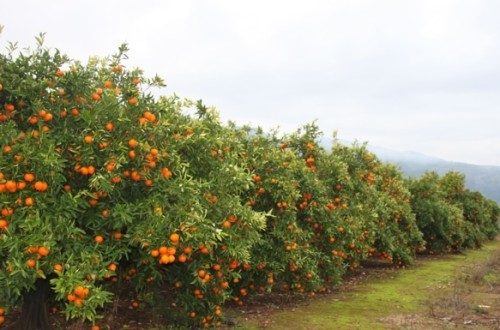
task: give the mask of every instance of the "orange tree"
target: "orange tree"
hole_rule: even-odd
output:
[[[260,129],[243,128],[241,138],[245,145],[247,165],[253,173],[254,187],[244,195],[250,208],[266,214],[266,228],[261,232],[262,238],[254,247],[252,263],[238,265],[241,269],[241,277],[234,285],[239,304],[249,293],[276,290],[290,292],[314,294],[318,291],[325,291],[328,284],[338,283],[346,268],[342,261],[344,255],[331,252],[343,242],[333,237],[339,219],[328,206],[332,203],[326,194],[327,190],[318,176],[315,164],[324,152],[317,144],[319,133],[315,125],[306,125],[303,129],[299,129],[296,133],[278,138],[278,132],[265,133]],[[324,243],[328,245],[327,249],[323,248]]]
[[[303,230],[311,233],[311,239],[309,243],[319,256],[314,275],[322,281],[321,291],[323,291],[332,285],[340,283],[342,276],[350,265],[347,261],[350,242],[346,235],[346,218],[341,215],[347,208],[347,202],[339,197],[341,186],[347,179],[347,173],[345,163],[340,159],[330,162],[326,161],[331,156],[320,144],[322,134],[315,124],[308,124],[303,127],[293,134],[286,137],[285,145],[292,150],[302,166],[302,170],[297,176],[300,192],[300,197],[296,202],[298,222]]]
[[[350,147],[336,142],[327,160],[329,164],[324,167],[324,181],[328,183],[331,192],[344,207],[337,209],[346,223],[344,231],[349,243],[348,250],[348,259],[352,266],[373,255],[378,255],[396,265],[401,265],[411,263],[417,250],[421,248],[424,244],[421,233],[416,225],[415,218],[409,204],[410,194],[402,177],[401,172],[392,165],[383,163],[372,153],[367,150],[365,145],[354,144]],[[337,162],[345,164],[342,171],[331,172]]]
[[[459,250],[464,239],[464,231],[463,227],[466,225],[463,219],[463,216],[458,208],[445,201],[443,193],[439,187],[439,177],[437,173],[433,172],[428,172],[418,179],[410,179],[408,184],[412,194],[411,203],[413,211],[415,212],[418,226],[423,234],[426,242],[426,251],[429,253],[442,252],[453,249]]]
[[[466,189],[461,198],[461,202],[465,220],[470,222],[473,228],[480,231],[474,237],[469,239],[470,246],[481,246],[481,242],[490,239],[490,240],[495,238],[499,231],[498,223],[498,219],[500,219],[500,209],[497,203],[484,197],[481,193],[471,191]]]
[[[127,70],[122,63],[127,49],[124,44],[116,55],[102,59],[93,58],[85,65],[44,47],[42,35],[33,51],[16,52],[12,47],[7,55],[0,55],[0,133],[1,156],[0,162],[0,306],[14,306],[24,299],[22,323],[29,329],[47,326],[46,299],[49,294],[60,303],[67,318],[80,318],[95,321],[99,308],[112,299],[120,284],[133,288],[133,296],[146,297],[160,285],[171,286],[181,309],[197,324],[214,322],[220,315],[220,306],[230,294],[225,282],[233,280],[232,260],[244,262],[250,258],[250,249],[259,236],[257,231],[263,227],[263,217],[246,206],[239,198],[252,184],[250,172],[241,165],[234,133],[220,124],[213,110],[175,96],[156,99],[144,89],[163,85],[160,78],[146,79],[140,70]]]
[[[320,286],[320,281],[316,275],[317,264],[319,260],[320,254],[312,248],[310,243],[313,238],[313,232],[302,227],[298,218],[298,201],[303,198],[300,188],[300,181],[307,169],[304,164],[292,151],[287,149],[275,132],[267,134],[259,129],[247,131],[245,142],[248,155],[247,161],[249,167],[253,172],[254,187],[246,196],[248,205],[253,209],[262,212],[266,212],[266,229],[261,233],[262,238],[254,247],[254,256],[252,264],[243,265],[242,279],[238,284],[240,296],[238,300],[242,299],[249,293],[256,291],[263,292],[278,289],[292,290],[297,292],[314,291]]]
[[[356,268],[369,256],[378,255],[398,266],[410,263],[415,253],[424,246],[423,236],[430,251],[476,246],[497,233],[498,206],[480,195],[464,190],[463,176],[451,174],[441,178],[434,174],[405,182],[398,168],[381,162],[363,146],[334,144],[330,153],[319,146],[321,134],[315,124],[306,125],[292,134],[278,137],[278,133],[221,124],[215,111],[198,102],[183,100],[175,96],[157,98],[146,92],[150,87],[164,86],[160,78],[145,78],[139,69],[128,70],[123,64],[127,49],[124,44],[114,56],[101,59],[93,58],[85,66],[43,46],[43,35],[33,51],[17,52],[14,48],[0,58],[0,242],[0,308],[23,304],[19,327],[29,329],[48,328],[47,301],[58,303],[67,318],[87,319],[95,323],[103,306],[119,294],[152,303],[166,298],[175,303],[174,313],[193,325],[206,327],[220,323],[223,304],[228,298],[240,303],[251,293],[278,290],[313,294],[339,282],[346,270]]]
[[[408,184],[409,188],[412,193],[411,204],[417,219],[417,224],[424,236],[427,246],[427,253],[437,253],[457,251],[470,247],[479,247],[485,240],[494,238],[499,231],[498,224],[499,207],[496,203],[487,199],[478,192],[472,192],[465,188],[465,178],[463,174],[456,172],[449,172],[441,177],[435,172],[428,172],[418,179],[409,179]]]
[[[461,243],[462,247],[480,247],[485,240],[494,238],[498,232],[498,205],[496,205],[477,192],[473,192],[465,188],[465,175],[458,172],[451,171],[444,174],[439,180],[439,188],[443,193],[443,197],[446,202],[451,204],[458,208],[463,216],[464,224],[463,229],[464,235],[464,239]]]
[[[377,211],[378,226],[386,229],[384,230],[376,231],[375,240],[375,249],[380,255],[388,258],[397,266],[406,265],[411,263],[415,257],[416,252],[422,251],[425,247],[425,242],[422,234],[417,225],[416,218],[410,204],[411,194],[400,171],[393,164],[383,164],[378,162],[377,168],[378,176],[377,180],[375,184],[377,198],[373,201],[372,208]]]

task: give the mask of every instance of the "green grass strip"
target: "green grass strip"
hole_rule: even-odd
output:
[[[235,329],[286,329],[290,330],[299,329],[315,330],[348,329],[399,329],[381,319],[396,315],[400,316],[417,314],[427,316],[429,312],[429,308],[426,304],[440,288],[452,281],[460,270],[470,264],[486,262],[491,254],[500,250],[500,239],[485,244],[482,249],[466,251],[466,255],[450,255],[433,258],[419,258],[416,264],[405,269],[382,272],[382,277],[370,279],[356,286],[351,291],[335,293],[323,298],[312,300],[307,304],[286,308],[286,311],[280,311],[270,314],[266,319],[250,317],[245,321],[241,316],[237,320]]]

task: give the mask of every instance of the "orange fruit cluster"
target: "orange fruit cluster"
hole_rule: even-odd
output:
[[[90,292],[89,288],[79,285],[74,288],[72,293],[68,294],[66,297],[67,300],[72,303],[76,306],[78,307],[82,307],[86,298]]]

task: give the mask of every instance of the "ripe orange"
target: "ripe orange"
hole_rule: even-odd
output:
[[[48,255],[50,251],[44,246],[40,246],[38,250],[38,254],[43,257],[47,256]]]
[[[105,125],[105,129],[108,131],[112,131],[114,127],[113,123],[109,122]]]
[[[13,209],[9,207],[5,207],[7,208],[2,208],[1,213],[2,216],[7,217],[12,215],[13,213]]]
[[[109,172],[113,171],[115,169],[116,163],[112,160],[107,163],[109,164],[106,164],[105,169]]]
[[[35,190],[39,191],[43,191],[47,190],[48,186],[46,182],[40,181],[36,181],[38,182],[35,182],[34,186]]]
[[[74,290],[75,295],[83,299],[85,298],[88,293],[88,288],[84,288],[83,286],[76,286]]]
[[[132,171],[131,175],[131,179],[136,182],[141,180],[142,177],[141,174],[136,171]]]
[[[90,136],[85,136],[84,139],[85,143],[89,144],[92,143],[94,138],[92,137],[94,136],[92,136],[88,135]]]
[[[171,239],[172,243],[176,244],[178,243],[180,239],[180,235],[176,233],[172,233],[170,236],[170,241]]]
[[[32,268],[36,266],[36,261],[34,259],[30,259],[26,261],[26,265],[31,268]]]
[[[111,88],[113,87],[113,83],[111,81],[107,80],[106,82],[105,80],[104,86],[107,88]]]
[[[168,254],[168,248],[165,246],[161,246],[158,250],[160,254]]]
[[[5,110],[9,112],[11,112],[15,110],[15,106],[12,104],[5,104],[4,107]]]
[[[128,141],[128,145],[132,148],[136,148],[138,144],[137,140],[133,139],[131,139]]]
[[[81,308],[83,304],[83,300],[79,298],[76,298],[73,303],[74,303],[75,306],[80,308],[80,306]]]
[[[0,219],[0,230],[2,230],[7,229],[7,228],[9,224],[9,222],[8,221],[4,219]]]
[[[209,254],[209,252],[210,252],[206,246],[200,246],[199,251],[199,253],[204,254]]]
[[[87,168],[89,176],[90,175],[94,174],[96,169],[95,168],[93,165],[89,165]]]
[[[172,173],[169,169],[165,167],[166,168],[162,168],[161,173],[162,176],[166,178],[171,178],[173,174]]]
[[[167,254],[170,255],[175,255],[177,253],[177,249],[174,247],[168,247],[167,250]]]
[[[33,198],[31,197],[29,197],[25,199],[25,205],[28,206],[33,206],[34,202]]]
[[[132,97],[128,99],[128,103],[131,105],[135,105],[139,102],[138,101],[136,97]]]
[[[37,117],[33,116],[31,116],[28,121],[31,125],[35,125],[38,121]]]
[[[24,176],[24,180],[27,182],[31,182],[34,181],[35,177],[32,173],[26,173]]]
[[[84,176],[89,174],[88,168],[83,166],[79,168],[79,172],[81,175],[85,175]]]
[[[18,190],[22,190],[26,188],[26,182],[24,181],[21,181],[17,182],[17,188]]]
[[[152,113],[149,111],[145,111],[143,115],[143,119],[144,117],[147,121],[151,122],[155,122],[156,120],[156,116]]]
[[[162,254],[160,257],[160,264],[166,264],[170,263],[170,256],[167,254]]]
[[[158,157],[159,153],[159,150],[155,148],[152,148],[150,151],[150,153],[153,157],[153,159],[157,157]]]
[[[17,190],[17,185],[15,181],[9,180],[5,182],[5,188],[10,192],[16,192]]]
[[[104,238],[100,235],[96,235],[94,239],[96,243],[101,244],[104,240]]]
[[[43,120],[46,122],[50,122],[53,118],[53,115],[51,113],[47,113],[47,114],[43,116]]]

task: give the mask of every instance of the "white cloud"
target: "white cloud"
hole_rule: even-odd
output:
[[[165,78],[169,86],[166,92],[203,100],[220,110],[222,118],[269,128],[279,126],[289,131],[315,119],[327,136],[336,129],[341,137],[352,138],[391,148],[420,151],[448,159],[500,165],[496,125],[500,120],[499,104],[500,70],[500,22],[496,14],[500,11],[500,2],[493,0],[413,0],[272,1],[195,0],[143,2],[123,1],[74,1],[54,0],[47,2],[19,0],[4,3],[0,15],[0,23],[6,26],[0,41],[0,47],[8,40],[19,40],[22,45],[33,44],[33,37],[40,32],[47,32],[47,43],[73,56],[84,60],[90,55],[110,55],[126,40],[130,46],[130,65],[142,67],[150,75],[157,73]],[[23,18],[10,14],[22,12]]]

